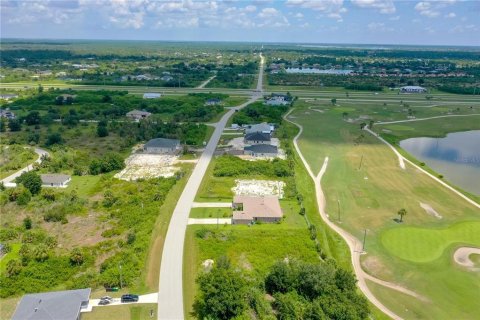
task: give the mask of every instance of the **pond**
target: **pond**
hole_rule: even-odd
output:
[[[419,160],[426,163],[430,167],[438,173],[443,175],[444,179],[473,194],[480,195],[480,130],[452,133],[442,138],[431,138],[423,137],[407,139],[400,142],[400,146]]]

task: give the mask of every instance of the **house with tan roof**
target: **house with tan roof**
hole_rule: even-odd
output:
[[[248,224],[256,222],[273,223],[281,221],[283,213],[277,196],[266,196],[258,197],[252,196],[238,195],[234,197],[232,205],[233,211],[232,224]]]

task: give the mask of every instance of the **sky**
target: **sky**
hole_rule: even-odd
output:
[[[402,0],[254,0],[180,0],[176,1],[148,0],[47,0],[40,1],[28,0],[1,0],[1,27],[0,34],[2,38],[55,39],[161,40],[177,41],[234,41],[257,42],[328,43],[443,45],[457,45],[480,46],[480,0]]]

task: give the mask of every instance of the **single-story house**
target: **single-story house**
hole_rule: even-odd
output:
[[[172,76],[166,75],[164,76],[163,76],[160,78],[161,80],[166,82],[170,81],[174,79]]]
[[[423,87],[419,86],[404,86],[400,88],[400,92],[405,93],[423,93],[427,92],[427,89]]]
[[[0,117],[3,118],[11,119],[15,119],[15,114],[7,108],[8,109],[0,109]]]
[[[56,187],[66,187],[69,182],[71,181],[71,177],[70,175],[60,174],[42,174],[40,175],[42,183],[43,186]]]
[[[246,134],[244,140],[245,144],[255,145],[256,144],[268,144],[272,141],[271,140],[270,134],[259,132],[252,132],[254,133],[250,133]]]
[[[144,152],[152,154],[178,154],[181,150],[180,140],[175,139],[158,138],[148,141],[144,146]]]
[[[144,99],[156,99],[161,97],[163,95],[159,93],[144,93],[143,98]]]
[[[274,131],[274,125],[264,122],[259,124],[250,125],[245,129],[245,133],[247,134],[259,132],[261,133],[270,134]]]
[[[18,95],[16,94],[0,94],[0,99],[7,100],[18,98]]]
[[[55,320],[59,319],[66,320],[79,320],[81,310],[88,308],[91,290],[89,287],[85,289],[82,289],[50,292],[31,294],[27,294],[23,296],[13,315],[12,320]]]
[[[221,104],[221,99],[215,98],[211,98],[213,99],[208,99],[205,104],[207,106],[213,106]]]
[[[273,145],[267,144],[255,144],[257,145],[253,145],[244,147],[244,154],[253,156],[254,157],[276,157],[278,154],[278,147]]]
[[[126,114],[127,118],[129,118],[138,122],[139,120],[147,118],[151,115],[151,113],[143,110],[132,110]]]
[[[67,103],[69,101],[73,101],[77,96],[78,95],[66,94],[61,94],[63,95],[59,95],[56,99],[58,101],[62,101],[60,102]]]
[[[291,103],[291,97],[287,95],[273,93],[270,98],[267,98],[265,102],[266,105],[274,106],[283,105],[287,105]]]
[[[264,196],[260,197],[250,196],[238,195],[234,197],[232,205],[233,211],[232,224],[247,224],[259,221],[259,222],[272,223],[278,222],[282,219],[283,213],[277,196]]]

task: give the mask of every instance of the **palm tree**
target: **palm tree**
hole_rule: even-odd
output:
[[[406,214],[407,216],[407,212],[406,209],[402,208],[398,211],[397,215],[398,214],[400,217],[400,222],[403,222],[403,218]]]
[[[39,262],[42,262],[48,259],[49,257],[48,247],[46,245],[42,244],[40,244],[34,249],[33,254],[34,258]]]

